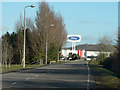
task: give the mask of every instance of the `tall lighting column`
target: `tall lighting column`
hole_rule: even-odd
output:
[[[46,37],[46,59],[45,64],[47,64],[47,53],[48,49],[47,51],[48,47],[48,43],[47,45],[48,39],[48,32],[47,30]],[[52,27],[54,27],[54,24],[49,25]]]
[[[26,9],[27,7],[31,7],[32,8],[36,6],[34,5],[28,5],[30,6],[25,6],[24,11],[24,40],[23,53],[23,59],[22,60],[24,69],[25,67],[25,38],[26,40],[25,35],[26,37],[25,32],[26,34],[25,30],[26,32],[25,27],[25,17]]]

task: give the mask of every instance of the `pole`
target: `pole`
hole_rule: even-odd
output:
[[[47,46],[48,42],[48,29],[46,32],[46,60],[45,64],[47,64],[47,50],[48,44]],[[53,24],[49,25],[52,27],[55,25]]]
[[[26,32],[25,27],[25,12],[26,6],[24,9],[24,46],[23,50],[24,48],[23,53],[23,66],[25,69],[25,32],[26,34],[25,30]]]
[[[74,52],[76,49],[76,42],[74,42]]]
[[[59,49],[58,52],[58,58],[57,62],[59,62]]]
[[[47,64],[47,44],[48,32],[46,34],[46,63],[44,64]]]
[[[72,55],[73,53],[73,41],[72,43]]]
[[[26,36],[25,33],[26,35],[25,24],[25,18],[26,8],[29,7],[33,7],[31,8],[35,7],[35,5],[31,5],[29,6],[25,6],[24,11],[24,39],[23,52],[23,58],[22,61],[24,69],[25,67],[25,43],[26,39],[25,41],[26,37],[25,39]]]

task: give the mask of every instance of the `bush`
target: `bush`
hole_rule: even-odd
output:
[[[57,60],[58,50],[56,45],[54,44],[56,43],[52,43],[51,45],[50,43],[50,48],[48,50],[48,63],[50,63],[50,61]]]
[[[109,56],[111,57],[105,57],[105,55],[103,54],[98,55],[97,63],[98,61],[100,66],[101,65],[105,68],[110,70],[116,73],[118,73],[118,64],[117,53],[115,51],[114,53]]]
[[[112,58],[110,57],[111,58],[107,58],[103,61],[105,62],[102,62],[103,67],[108,69],[111,70],[112,68]]]
[[[73,60],[77,59],[77,54],[73,54],[72,57]]]
[[[95,61],[94,56],[91,56],[91,60]]]
[[[45,62],[45,55],[39,54],[41,55],[36,56],[33,58],[32,59],[30,63],[30,64],[37,63],[41,60],[39,59],[42,59],[44,64]]]
[[[98,56],[97,61],[101,66],[106,59],[106,55],[104,53],[100,53]]]

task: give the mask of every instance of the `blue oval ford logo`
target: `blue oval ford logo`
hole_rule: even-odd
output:
[[[68,38],[71,40],[79,40],[80,38],[76,36],[72,36]]]

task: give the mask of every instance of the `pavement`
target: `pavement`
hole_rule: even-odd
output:
[[[2,75],[2,88],[82,88],[87,90],[92,89],[97,89],[97,85],[95,83],[94,78],[91,73],[89,65],[86,61],[81,60],[78,60],[74,61],[70,61],[66,63],[50,65],[33,69],[29,70],[24,70],[17,72],[6,73]]]

